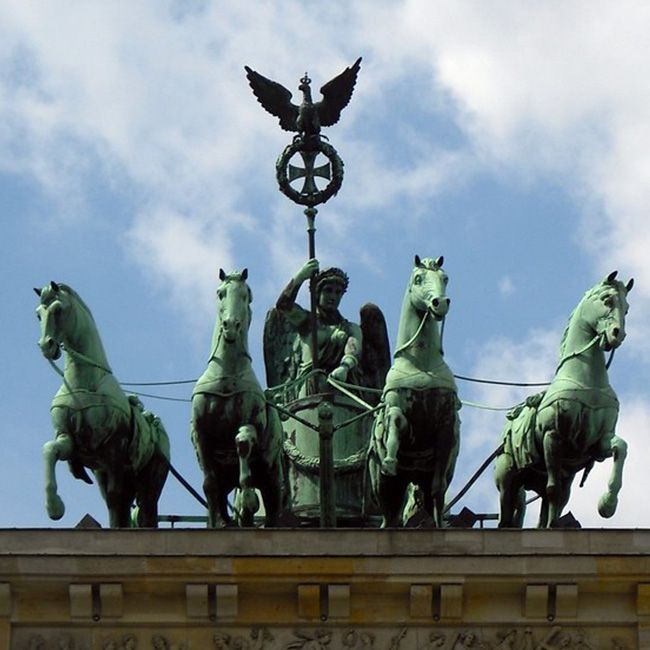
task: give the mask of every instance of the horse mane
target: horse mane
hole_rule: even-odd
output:
[[[564,356],[565,350],[567,343],[568,333],[572,326],[574,320],[582,305],[586,302],[593,299],[601,299],[604,295],[618,292],[622,284],[619,280],[614,280],[610,282],[602,281],[587,290],[582,298],[570,314],[564,331],[562,337],[559,350],[560,358]]]
[[[88,306],[78,293],[70,286],[64,283],[59,283],[58,286],[63,290],[69,294],[73,298],[74,298],[85,311],[93,324],[95,325],[94,318],[90,309]]]

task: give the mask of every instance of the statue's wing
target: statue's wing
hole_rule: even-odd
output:
[[[361,56],[352,66],[347,68],[340,74],[320,88],[324,99],[316,105],[321,126],[327,127],[336,123],[339,119],[342,109],[346,107],[351,98],[360,67]]]
[[[377,305],[368,302],[360,309],[360,325],[362,332],[362,348],[361,361],[364,385],[372,388],[383,389],[386,376],[391,364],[390,347],[385,319],[383,313]]]
[[[281,128],[288,131],[297,131],[296,123],[298,115],[298,106],[291,102],[292,93],[286,88],[280,84],[267,78],[253,70],[247,66],[245,66],[247,77],[252,90],[260,104],[264,107],[266,111],[279,118]]]
[[[282,312],[276,308],[272,308],[267,313],[264,327],[263,344],[267,383],[268,388],[272,388],[296,378],[300,361],[296,356],[300,352],[300,347],[297,343],[298,334],[291,326]]]

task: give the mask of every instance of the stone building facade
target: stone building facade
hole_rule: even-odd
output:
[[[0,530],[0,647],[15,650],[333,650],[457,650],[470,647],[479,650],[548,650],[554,648],[625,650],[650,647],[650,531],[640,530],[221,530],[38,530]]]

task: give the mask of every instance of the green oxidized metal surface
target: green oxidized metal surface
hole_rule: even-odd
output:
[[[335,431],[333,439],[334,485],[337,521],[354,523],[363,520],[365,458],[368,447],[372,417],[367,416]],[[319,452],[319,435],[315,430],[291,418],[283,422],[288,471],[288,479],[292,512],[298,517],[316,521],[320,513]],[[313,395],[290,402],[286,408],[297,416],[318,426],[318,407],[326,395]],[[363,408],[343,395],[333,395],[332,401],[335,426],[364,412]]]
[[[598,511],[602,517],[611,517],[616,511],[628,444],[615,433],[619,408],[618,400],[609,382],[605,352],[613,352],[625,339],[625,318],[628,308],[627,296],[633,285],[632,279],[626,284],[616,279],[617,272],[613,272],[587,292],[570,316],[560,346],[559,361],[554,378],[545,392],[532,396],[509,412],[503,434],[503,444],[496,458],[495,480],[500,493],[500,527],[519,527],[523,525],[526,506],[525,490],[532,490],[542,498],[538,527],[556,527],[569,498],[573,481],[578,472],[583,471],[581,486],[595,463],[612,457],[612,467],[606,491],[599,500]]]

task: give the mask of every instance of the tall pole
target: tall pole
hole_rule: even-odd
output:
[[[298,132],[291,144],[287,145],[276,162],[276,177],[280,191],[295,203],[306,206],[304,213],[307,218],[308,246],[309,259],[316,259],[315,238],[315,219],[317,212],[315,206],[324,203],[337,193],[343,181],[343,163],[336,151],[320,133],[321,126],[330,126],[338,122],[340,114],[350,101],[360,67],[361,58],[322,87],[323,101],[313,103],[310,87],[311,81],[306,73],[300,80],[299,88],[303,94],[303,102],[298,106],[291,103],[291,91],[245,66],[247,78],[255,96],[266,111],[279,118],[281,129]],[[321,526],[332,527],[336,525],[334,467],[332,451],[333,421],[332,403],[323,401],[320,405],[318,415],[320,446],[320,488]],[[318,300],[316,288],[317,276],[315,272],[310,279],[310,345],[313,371],[319,370],[318,345]],[[310,382],[311,393],[320,392],[321,379],[315,372]],[[302,158],[303,167],[290,164],[296,154]],[[319,189],[315,178],[327,179],[328,183],[323,189]],[[327,163],[319,166],[315,164],[319,154],[327,158]],[[301,189],[292,188],[291,183],[299,179],[304,179]]]
[[[320,528],[336,528],[336,492],[333,455],[333,411],[332,404],[326,399],[319,404],[318,411],[319,454],[320,458],[319,471],[320,521]]]
[[[311,329],[311,342],[312,370],[318,369],[318,344],[317,335],[318,331],[317,310],[316,273],[310,278],[310,297]],[[316,259],[315,235],[316,231],[315,222],[317,211],[315,207],[312,206],[305,209],[304,212],[307,218],[308,246],[308,259]],[[318,386],[318,378],[314,376],[313,386]]]

